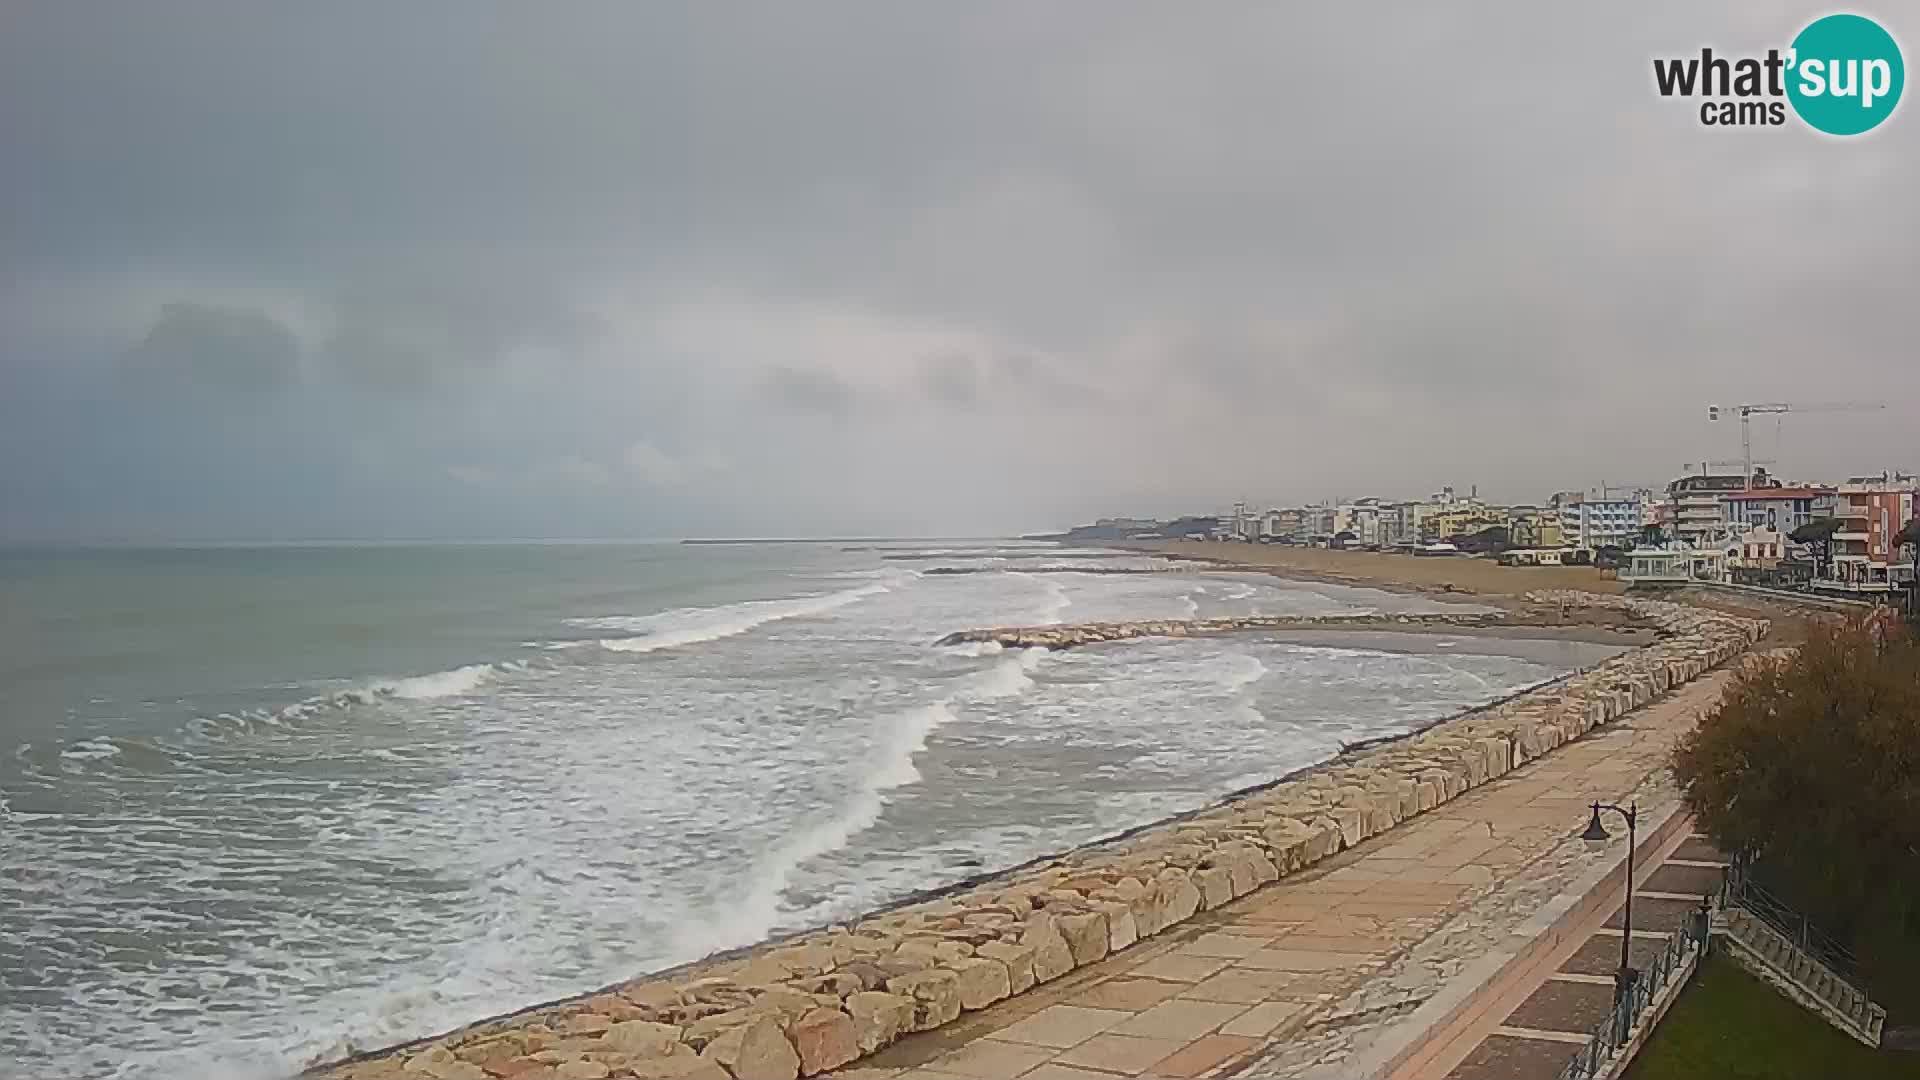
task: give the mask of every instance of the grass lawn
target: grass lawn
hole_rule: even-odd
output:
[[[1920,1054],[1879,1053],[1848,1037],[1746,972],[1723,954],[1712,953],[1653,1033],[1625,1076],[1627,1080],[1799,1080],[1820,1076],[1853,1080],[1914,1080],[1920,1076]]]

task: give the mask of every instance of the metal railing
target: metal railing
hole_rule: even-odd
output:
[[[1710,916],[1705,905],[1690,913],[1685,924],[1669,936],[1660,952],[1639,970],[1624,994],[1618,994],[1609,1015],[1594,1028],[1588,1042],[1574,1055],[1558,1075],[1558,1080],[1587,1080],[1600,1074],[1611,1064],[1614,1054],[1629,1041],[1637,1023],[1655,999],[1687,961],[1707,949],[1710,939]]]
[[[1723,878],[1719,899],[1722,907],[1737,905],[1776,931],[1843,980],[1852,984],[1857,977],[1858,962],[1851,950],[1815,925],[1804,915],[1752,880],[1752,873],[1755,857],[1752,853],[1741,853],[1733,856]]]

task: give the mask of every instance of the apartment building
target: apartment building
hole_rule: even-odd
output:
[[[1796,529],[1813,521],[1835,516],[1837,502],[1835,489],[1807,486],[1752,488],[1731,492],[1723,496],[1725,520],[1737,527],[1765,527],[1789,534]]]
[[[1833,538],[1833,581],[1815,581],[1816,587],[1855,592],[1888,592],[1912,580],[1913,567],[1893,545],[1892,538],[1916,513],[1916,493],[1920,486],[1912,474],[1885,472],[1877,476],[1856,477],[1839,486],[1834,514],[1844,522]]]
[[[1554,496],[1553,505],[1559,520],[1559,531],[1567,543],[1583,548],[1618,547],[1638,538],[1646,518],[1649,493],[1640,491],[1619,495],[1603,489],[1599,496],[1578,492],[1566,492]]]

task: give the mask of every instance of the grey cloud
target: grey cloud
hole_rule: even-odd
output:
[[[334,306],[335,325],[324,350],[329,361],[348,381],[384,392],[415,393],[486,374],[512,348],[532,344],[548,345],[560,357],[576,354],[595,338],[600,329],[590,317],[496,289],[462,290],[439,288],[374,292],[363,288],[345,294]]]
[[[785,411],[816,414],[836,419],[844,419],[852,415],[858,406],[861,395],[847,382],[831,372],[817,369],[805,369],[784,365],[777,365],[767,371],[760,384],[762,396]]]
[[[300,375],[301,346],[287,327],[262,311],[185,302],[166,303],[142,339],[129,351],[126,360],[130,375],[188,386],[255,393],[279,390],[297,381]]]
[[[919,372],[919,384],[929,400],[943,406],[968,409],[980,406],[985,392],[979,368],[972,357],[959,354],[943,354],[922,359]]]
[[[1781,45],[1818,7],[1724,3],[1627,11],[1517,3],[1376,18],[1339,6],[1216,5],[1206,15],[1148,3],[719,5],[384,7],[325,5],[98,8],[47,1],[13,5],[0,44],[0,451],[82,464],[17,480],[14,516],[132,487],[113,464],[139,455],[119,418],[137,395],[87,378],[121,359],[60,326],[115,326],[179,300],[190,313],[118,333],[172,359],[149,368],[235,385],[301,385],[275,398],[278,443],[208,423],[203,457],[253,463],[208,509],[245,524],[275,484],[300,484],[301,519],[356,530],[636,531],[1027,528],[1087,512],[1205,509],[1218,500],[1417,493],[1451,482],[1518,499],[1738,451],[1697,417],[1706,400],[1920,396],[1920,370],[1905,361],[1919,284],[1920,150],[1911,105],[1863,141],[1821,140],[1796,127],[1719,133],[1651,89],[1650,57]],[[1902,463],[1912,440],[1888,412],[1835,429],[1792,416],[1786,472],[1809,478]],[[594,476],[538,462],[600,462],[616,484],[670,481],[684,500],[539,497],[534,482],[451,511],[430,494],[452,474]],[[344,446],[384,445],[379,513]],[[694,505],[718,473],[690,466],[718,449],[734,461],[727,504]],[[184,482],[157,469],[136,481],[157,500]],[[52,292],[61,319],[15,318]],[[1046,468],[1031,468],[1034,433],[1049,436]],[[1894,31],[1917,39],[1913,18],[1888,12]]]

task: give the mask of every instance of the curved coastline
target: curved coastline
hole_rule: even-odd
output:
[[[917,895],[848,922],[803,932],[307,1071],[304,1076],[329,1080],[377,1080],[424,1075],[450,1080],[506,1076],[806,1076],[843,1066],[913,1031],[926,1031],[1059,976],[1286,876],[1438,805],[1629,711],[1745,650],[1767,633],[1767,622],[1656,601],[1583,593],[1533,593],[1527,602],[1647,621],[1660,630],[1655,642],[1404,736],[1347,748],[1331,761],[1238,792],[1199,810],[1137,827],[1102,841]]]

